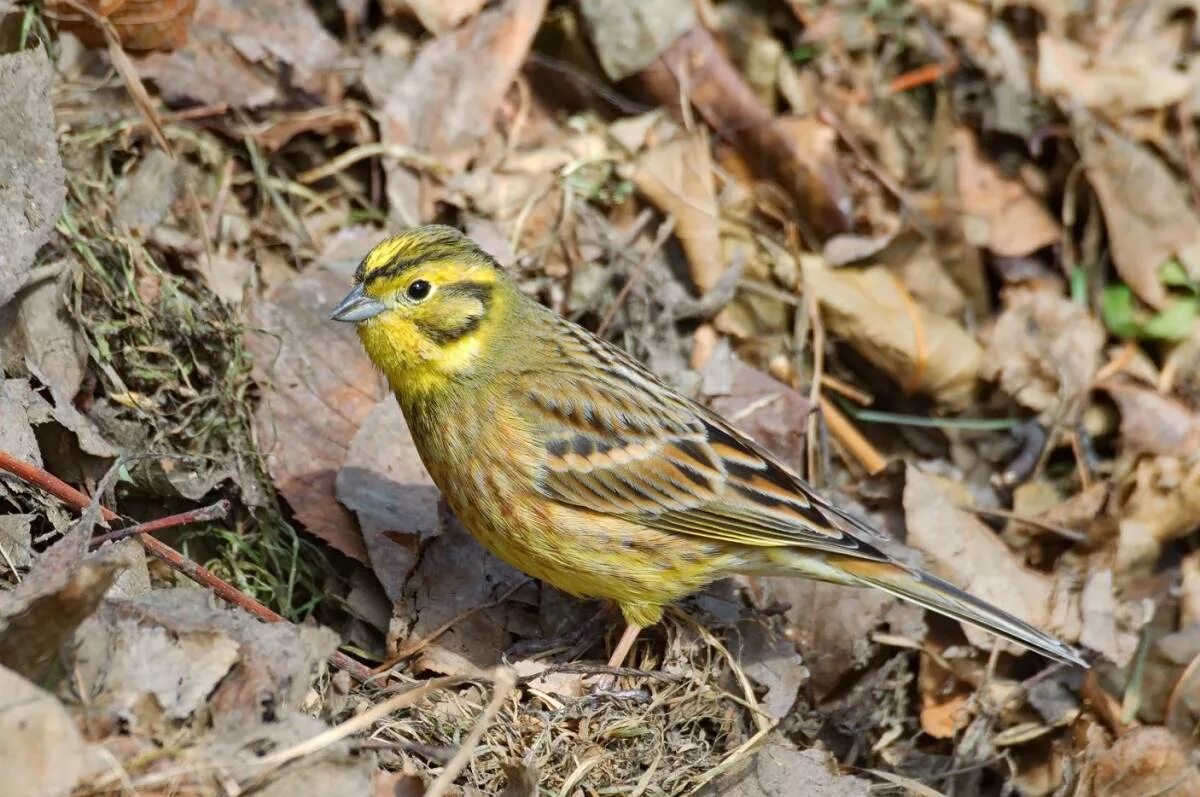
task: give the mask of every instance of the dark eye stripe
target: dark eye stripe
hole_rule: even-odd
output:
[[[464,281],[441,286],[439,290],[443,297],[462,296],[477,300],[481,306],[479,313],[466,317],[457,326],[445,327],[423,326],[422,331],[431,341],[438,345],[446,345],[460,339],[478,329],[489,311],[492,297],[493,286],[486,283]]]

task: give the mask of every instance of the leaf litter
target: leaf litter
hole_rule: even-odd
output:
[[[761,7],[753,2],[618,4],[543,2],[260,4],[202,0],[192,8],[155,0],[80,21],[70,3],[10,13],[0,68],[34,77],[2,82],[16,112],[0,199],[0,454],[0,559],[4,766],[17,793],[95,794],[182,788],[199,793],[402,793],[861,794],[886,788],[924,794],[1186,794],[1194,792],[1200,647],[1197,323],[1195,49],[1184,13],[1113,6],[1093,15],[1053,2],[995,11],[960,2]],[[591,688],[616,629],[612,616],[529,579],[491,557],[453,520],[424,471],[398,409],[349,329],[324,321],[365,249],[402,225],[436,220],[463,225],[512,271],[525,291],[629,349],[675,385],[723,413],[838,500],[921,553],[927,566],[984,598],[1085,647],[1096,668],[1085,677],[874,592],[783,578],[732,578],[685,602],[640,640],[612,695]],[[119,508],[110,529],[230,500],[230,515],[161,534],[242,594],[239,610],[185,585],[186,560],[169,569],[132,539],[91,549],[50,473]],[[246,597],[303,624],[272,623]]]

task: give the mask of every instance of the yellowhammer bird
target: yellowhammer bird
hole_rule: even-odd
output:
[[[813,488],[721,417],[669,388],[629,355],[523,295],[492,258],[460,232],[443,225],[408,230],[377,245],[357,269],[354,288],[331,313],[334,320],[353,322],[370,358],[384,372],[401,406],[425,466],[461,521],[488,549],[512,565],[573,595],[607,599],[618,604],[629,626],[613,654],[613,665],[622,663],[640,628],[659,621],[665,605],[732,573],[796,574],[841,584],[876,587],[952,618],[974,624],[1061,662],[1087,667],[1075,650],[1043,632],[929,574],[900,563],[879,549],[884,539],[863,522],[825,501]]]

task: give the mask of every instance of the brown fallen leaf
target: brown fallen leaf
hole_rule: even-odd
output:
[[[1130,381],[1113,379],[1099,386],[1113,398],[1120,412],[1121,420],[1120,432],[1123,452],[1187,457],[1200,450],[1200,416],[1173,398]]]
[[[1096,193],[1103,211],[1113,262],[1121,278],[1142,300],[1160,310],[1168,301],[1167,291],[1160,279],[1159,270],[1171,257],[1178,257],[1193,279],[1200,279],[1200,220],[1180,182],[1150,149],[1132,142],[1105,126],[1077,124],[1075,139],[1082,153],[1088,179]]]
[[[450,675],[471,674],[499,662],[504,651],[512,643],[514,631],[532,637],[538,634],[535,610],[522,606],[513,592],[527,585],[530,590],[538,589],[531,579],[489,553],[446,511],[442,534],[428,543],[422,552],[419,566],[407,583],[409,617],[415,620],[403,647],[433,639],[415,659],[415,668]],[[454,624],[438,636],[433,635],[452,620]]]
[[[5,741],[0,746],[0,771],[4,772],[4,793],[10,797],[43,797],[68,794],[90,773],[95,773],[106,767],[103,758],[85,742],[71,717],[58,699],[10,670],[0,666],[0,737]]]
[[[103,48],[109,44],[102,25],[109,24],[123,48],[134,52],[158,50],[169,51],[185,45],[188,35],[188,27],[196,7],[196,0],[52,0],[47,5],[47,15],[55,21],[59,29],[73,33],[88,47]],[[89,9],[91,14],[82,13],[80,6]]]
[[[669,46],[696,23],[695,9],[689,0],[644,0],[638,3],[612,3],[605,0],[580,0],[580,11],[587,33],[604,73],[614,82],[631,76],[644,69],[660,57]]]
[[[1145,797],[1150,794],[1159,797],[1187,797],[1200,793],[1200,772],[1190,762],[1179,740],[1169,731],[1163,728],[1145,727],[1133,729],[1093,762],[1093,793],[1107,797]]]
[[[402,78],[381,102],[381,138],[385,144],[406,147],[451,166],[465,166],[469,148],[486,133],[525,57],[545,10],[547,0],[508,0],[493,9],[483,12],[457,30],[438,36],[423,47]],[[391,216],[399,223],[410,227],[429,219],[433,196],[418,174],[390,158],[384,159]]]
[[[349,287],[348,277],[314,267],[281,286],[250,310],[259,330],[246,336],[246,344],[255,359],[254,377],[263,390],[263,400],[255,414],[260,446],[273,481],[293,509],[299,522],[309,531],[347,555],[369,565],[369,556],[353,517],[335,498],[335,482],[358,428],[387,393],[380,377],[368,360],[351,326],[328,321],[328,312]]]
[[[1056,617],[1055,584],[1051,577],[1025,567],[992,530],[967,511],[958,508],[958,502],[943,491],[932,477],[909,464],[907,469],[903,501],[908,532],[907,543],[925,554],[928,568],[975,596],[1069,642],[1079,637],[1078,611],[1069,609]],[[964,624],[963,631],[974,646],[989,650],[997,639],[994,635]],[[1003,649],[1019,654],[1024,649],[1002,642]]]
[[[982,354],[979,344],[955,321],[934,313],[905,295],[898,280],[888,269],[879,266],[862,269],[828,269],[818,256],[801,257],[806,287],[814,291],[822,310],[824,323],[832,335],[843,340],[900,384],[922,392],[951,407],[961,407],[969,402],[975,387]]]
[[[36,560],[33,568],[12,591],[0,594],[0,665],[30,678],[40,679],[59,654],[61,649],[82,622],[93,613],[125,564],[125,554],[114,547],[83,558],[82,542],[90,536],[91,524],[81,523]]]
[[[70,314],[67,299],[70,289],[73,262],[67,259],[46,265],[58,272],[55,278],[44,279],[22,290],[15,300],[0,309],[0,368],[9,376],[30,375],[31,369],[25,363],[31,363],[33,367],[59,395],[72,398],[76,396],[83,380],[87,353],[78,326]]]
[[[707,139],[699,135],[689,135],[646,150],[636,160],[632,179],[640,191],[665,214],[675,215],[675,233],[687,256],[693,282],[702,294],[711,290],[716,284],[724,270],[721,254],[718,211],[711,159]]]
[[[794,642],[773,631],[755,618],[747,618],[738,623],[737,646],[734,653],[747,676],[767,690],[761,699],[761,706],[772,720],[778,721],[790,714],[800,689],[809,678],[809,673],[796,649]]]
[[[1004,390],[1024,406],[1044,414],[1046,423],[1059,422],[1068,425],[1076,423],[1085,406],[1093,378],[1100,366],[1102,349],[1106,338],[1105,331],[1087,310],[1055,292],[1043,290],[1011,289],[1005,293],[1006,306],[989,332],[987,349],[980,366],[980,376],[998,382]]]
[[[1164,47],[1164,42],[1122,37],[1117,48],[1106,48],[1103,54],[1090,52],[1088,48],[1050,33],[1043,33],[1038,38],[1037,82],[1041,90],[1094,111],[1102,112],[1115,120],[1126,114],[1165,108],[1179,102],[1189,93],[1191,81],[1187,73],[1177,67],[1178,47]]]
[[[253,108],[287,100],[289,84],[314,95],[333,100],[341,94],[337,69],[343,55],[338,41],[326,30],[309,4],[296,0],[198,0],[187,45],[169,54],[156,53],[139,60],[138,70],[142,77],[156,81],[162,94],[170,101],[194,100],[206,104]]]
[[[932,658],[921,656],[918,675],[918,687],[921,697],[921,707],[919,717],[922,729],[933,738],[944,739],[954,738],[970,721],[972,713],[969,709],[971,693],[953,674],[940,666]]]
[[[968,238],[975,244],[985,246],[998,256],[1025,256],[1059,241],[1061,234],[1058,222],[1049,212],[1042,201],[1033,195],[1019,180],[1004,176],[997,167],[983,156],[974,133],[966,127],[959,127],[954,134],[959,195],[962,206],[963,222]]]
[[[638,79],[652,96],[666,107],[677,109],[681,98],[686,97],[712,129],[728,136],[761,177],[777,181],[797,203],[797,219],[812,227],[820,239],[850,227],[851,200],[842,176],[837,173],[813,173],[801,148],[803,140],[795,136],[772,115],[726,57],[710,33],[701,25],[696,25],[666,48],[659,58],[639,73]]]
[[[1137,649],[1139,638],[1140,618],[1131,617],[1129,611],[1116,600],[1112,569],[1104,569],[1093,573],[1087,579],[1080,596],[1081,628],[1078,641],[1083,645],[1102,654],[1119,667],[1127,667]]]
[[[801,751],[778,743],[770,743],[755,754],[752,763],[744,771],[718,782],[715,793],[730,797],[793,797],[798,794],[813,797],[867,797],[871,792],[871,783],[864,779],[839,773],[834,759],[828,752],[815,748]]]
[[[1164,456],[1152,457],[1147,456],[1140,459],[1125,484],[1118,489],[1117,494],[1123,496],[1123,502],[1118,508],[1119,530],[1115,570],[1119,580],[1138,574],[1148,574],[1158,561],[1163,545],[1195,530],[1200,520],[1200,461],[1186,463],[1175,457]]]
[[[401,410],[394,397],[388,396],[379,402],[363,422],[350,444],[348,453],[336,479],[336,492],[339,501],[357,515],[372,568],[392,603],[402,600],[406,582],[417,561],[421,544],[440,531],[439,493],[421,461]]]
[[[56,142],[55,122],[49,93],[55,74],[43,46],[0,56],[0,127],[0,172],[4,177],[0,182],[0,307],[6,304],[26,283],[37,252],[52,235],[66,196],[65,175]]]

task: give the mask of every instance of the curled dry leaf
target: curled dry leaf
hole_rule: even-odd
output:
[[[1200,414],[1195,413],[1173,398],[1126,380],[1110,380],[1101,386],[1115,401],[1120,411],[1122,450],[1127,453],[1143,453],[1187,457],[1200,450]]]
[[[0,56],[0,140],[4,142],[0,150],[0,246],[0,306],[5,305],[27,283],[30,268],[39,249],[51,237],[66,195],[65,176],[58,150],[53,109],[49,93],[54,73],[44,47]]]
[[[611,81],[619,81],[644,69],[660,57],[667,48],[696,23],[695,9],[690,0],[644,0],[638,3],[613,3],[606,0],[581,0],[580,9],[590,39],[602,68]]]
[[[4,771],[4,792],[10,797],[44,797],[70,794],[86,775],[106,765],[99,755],[93,754],[62,704],[52,695],[8,669],[0,666],[0,740],[0,771]]]
[[[903,501],[908,531],[907,543],[925,553],[928,568],[975,596],[1067,641],[1075,641],[1079,632],[1078,610],[1058,599],[1053,578],[1026,567],[988,527],[967,511],[959,509],[955,501],[940,488],[932,477],[910,465],[907,469]],[[990,649],[996,638],[991,634],[964,624],[962,629],[975,647]],[[1004,642],[1005,649],[1023,653],[1022,648]]]
[[[988,346],[979,371],[983,377],[998,381],[1003,389],[1022,404],[1045,415],[1045,422],[1062,421],[1069,424],[1075,422],[1084,408],[1093,378],[1100,365],[1106,332],[1087,310],[1056,293],[1048,291],[1015,289],[1006,293],[1006,306],[988,335]]]
[[[1128,140],[1106,127],[1078,123],[1074,138],[1081,150],[1088,178],[1099,199],[1103,212],[1114,264],[1122,280],[1144,301],[1160,310],[1168,301],[1167,291],[1160,279],[1160,269],[1171,257],[1178,257],[1193,279],[1200,279],[1200,220],[1180,182],[1151,150]]]
[[[1058,223],[1046,208],[1043,202],[1032,194],[1021,181],[1003,175],[998,168],[984,157],[974,134],[968,128],[959,127],[954,136],[957,165],[958,186],[963,216],[962,222],[968,239],[977,245],[985,246],[997,255],[1009,257],[1025,256],[1059,241],[1061,233]]]
[[[687,256],[693,281],[703,295],[714,287],[725,269],[722,261],[717,202],[708,143],[703,135],[691,134],[644,151],[635,162],[633,181],[641,192],[664,213],[676,217],[675,235],[682,245]]]
[[[900,384],[926,393],[945,405],[956,407],[967,405],[973,393],[982,355],[979,345],[957,322],[934,313],[908,297],[895,277],[887,268],[877,266],[859,270],[829,270],[818,257],[803,257],[802,264],[806,288],[815,291],[826,327],[832,335],[845,341]]]
[[[449,165],[464,166],[470,147],[486,133],[528,51],[546,8],[546,0],[508,0],[500,5],[482,13],[457,30],[434,38],[422,48],[407,71],[381,102],[381,136],[385,144],[404,146]],[[433,200],[417,173],[386,158],[387,190],[393,218],[409,227],[429,218]]]
[[[359,427],[386,394],[382,380],[365,355],[352,326],[328,321],[328,312],[350,287],[348,278],[322,269],[311,269],[278,288],[251,310],[259,330],[247,335],[246,344],[256,360],[254,374],[264,393],[255,417],[260,446],[273,481],[306,529],[345,554],[369,565],[369,556],[352,515],[335,499],[335,480]]]
[[[338,41],[325,29],[310,5],[299,0],[198,0],[187,45],[169,54],[155,53],[141,60],[137,66],[142,77],[154,80],[165,97],[173,101],[192,100],[207,104],[225,104],[235,107],[258,107],[287,100],[287,85],[293,85],[313,95],[335,99],[340,92],[336,74],[342,54]]]
[[[417,560],[421,544],[439,531],[439,493],[423,465],[400,407],[393,397],[388,396],[381,400],[366,418],[352,440],[345,460],[337,475],[336,488],[338,500],[357,515],[372,568],[391,601],[396,602],[402,598],[405,584]]]
[[[1149,794],[1161,797],[1184,797],[1200,793],[1200,772],[1189,762],[1188,757],[1179,740],[1169,731],[1163,728],[1146,727],[1132,729],[1092,763],[1094,794],[1110,797],[1144,797]]]

